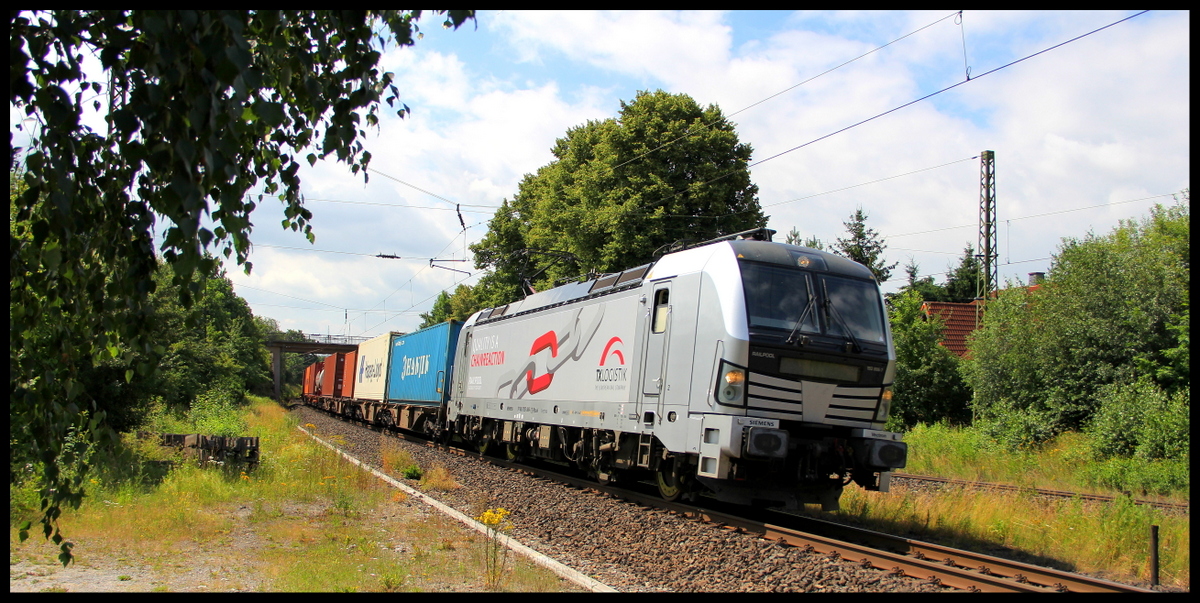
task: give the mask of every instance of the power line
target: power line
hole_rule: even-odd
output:
[[[302,309],[308,311],[317,311],[340,312],[351,311],[368,313],[401,314],[405,313],[412,314],[414,312],[407,312],[387,310],[366,310],[354,309],[332,308],[315,308],[262,303],[256,302],[247,302],[256,307],[271,307],[295,309]]]
[[[438,261],[464,261],[466,260],[444,259],[424,257],[403,257],[390,254],[373,254],[309,248],[301,248],[264,244],[258,244],[255,246],[271,248],[294,250],[351,255],[373,257],[387,259],[403,260]]]
[[[1135,199],[1085,207],[1038,214],[1008,219],[1008,221],[1012,221],[1030,218],[1047,216],[1064,213],[1108,206],[1147,200],[1157,198],[1173,196],[1176,193],[1168,193]]]
[[[957,15],[961,17],[962,11],[956,11],[847,61],[749,105],[723,117],[727,119],[757,106],[879,51]],[[458,204],[447,198],[385,173],[370,167],[366,170],[445,202]],[[689,128],[684,134],[677,138],[610,168],[614,170],[644,157],[661,149],[671,145],[693,134],[696,128]],[[306,199],[306,201],[317,201],[398,207],[414,207],[390,204],[346,201],[326,199]],[[499,206],[461,204],[465,207],[482,207],[494,210]],[[709,127],[721,120],[714,120],[713,122],[701,124],[697,127]],[[420,208],[448,211],[452,208]]]
[[[1106,25],[995,68],[972,78],[966,79],[926,95],[842,128],[748,165],[747,169],[757,166],[836,135],[895,112],[948,91],[964,84],[977,81],[987,76],[1027,60],[1081,39],[1141,15],[1150,11],[1143,11]],[[734,169],[716,177],[698,184],[708,184],[738,173],[741,169]],[[686,191],[678,191],[657,203],[656,206],[660,206]],[[691,183],[689,187],[696,185]]]
[[[810,82],[874,53],[956,15],[961,15],[961,11],[957,11],[924,26],[854,58],[844,62],[819,74],[802,81],[721,118],[728,119]],[[710,127],[722,120],[718,119],[711,122],[700,124],[693,128],[689,128],[680,136],[615,166],[609,169],[614,170],[645,157],[657,151],[674,144],[692,135],[696,129]]]
[[[366,205],[410,209],[442,211],[455,211],[455,208],[418,206],[361,201],[340,200],[332,199],[316,199],[306,198],[305,203],[310,201],[360,205]],[[493,210],[498,208],[498,206],[493,206],[473,204],[461,204],[462,207],[470,207],[483,208]],[[471,213],[489,213],[491,212],[480,210],[470,210],[464,209],[460,211]]]
[[[1031,218],[1041,217],[1117,205],[1166,197],[1171,197],[1178,193],[1168,193],[1134,199],[1063,210],[1030,215],[1007,219],[1008,222]],[[977,226],[974,224],[964,225],[898,235],[891,235],[890,238],[935,232],[946,230]],[[894,251],[907,251],[911,253],[927,253],[934,254],[955,255],[959,252],[949,252],[900,248],[893,248]],[[998,265],[1003,266],[1047,260],[1053,260],[1052,256],[1048,257],[1006,262]],[[947,272],[925,274],[925,276],[936,276]]]
[[[289,295],[267,290],[243,284],[239,284],[235,283],[235,287],[244,288],[260,291],[294,299],[301,301],[328,306],[341,310],[345,309],[340,306],[318,301],[301,298]]]
[[[435,198],[449,203],[456,204],[457,202],[450,200],[435,193],[426,190],[392,176],[384,173],[374,168],[366,168],[369,171],[419,191]]]
[[[819,196],[840,192],[867,185],[881,182],[926,171],[928,171],[979,158],[977,154],[976,156],[966,158],[935,166],[933,166],[879,179],[842,188],[818,193],[795,199],[784,201],[762,206],[764,208],[795,202],[808,199]]]
[[[1084,210],[1123,204],[1171,196],[1176,193],[1167,193],[1141,198],[1095,205],[1039,214],[1024,216],[1013,218],[1005,218],[1008,222],[1019,220]],[[976,227],[976,223],[968,224],[895,235],[889,235],[890,239],[907,236],[911,236],[961,228]]]
[[[798,198],[760,206],[760,208],[774,207],[780,205],[809,199],[820,196],[841,192],[859,187],[882,182],[902,177],[936,169],[979,158],[978,155],[937,165],[923,168],[849,186],[813,194]],[[734,212],[713,216],[705,216],[686,214],[663,214],[662,217],[684,217],[698,219],[719,219],[747,212],[752,210],[744,210],[740,212]],[[648,216],[656,214],[622,214],[627,217]],[[512,213],[518,211],[514,208],[509,210]]]
[[[851,129],[940,94],[967,83],[972,82],[1017,64],[1093,34],[1140,15],[1149,11],[1143,11],[1084,34],[1013,61],[983,73],[970,79],[966,79],[914,100],[815,139],[749,165],[748,167],[753,167],[787,154]]]
[[[426,270],[431,269],[431,266],[424,266],[411,276],[408,280],[378,303],[371,307],[372,309],[385,302],[393,295],[403,289],[405,285],[412,283],[416,278]],[[465,245],[466,231],[485,222],[480,222],[466,227],[459,233],[463,236]],[[439,290],[439,293],[413,304],[407,309],[410,310],[441,293]],[[381,322],[361,332],[360,334],[371,331],[388,322],[390,319]],[[454,244],[458,237],[456,235],[437,255],[444,253],[450,246]],[[455,280],[456,285],[466,279]]]

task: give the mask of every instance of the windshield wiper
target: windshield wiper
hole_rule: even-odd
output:
[[[814,296],[810,287],[807,288],[808,298],[808,302],[806,308],[797,321],[795,326],[785,341],[786,344],[790,344],[794,343],[793,339],[800,327],[811,312],[815,304]],[[805,338],[802,337],[800,341],[801,346],[805,342]]]
[[[836,307],[830,300],[825,280],[822,278],[822,286],[824,297],[824,303],[828,314],[832,313],[835,318],[843,329],[853,347],[854,353],[862,353],[863,349],[858,340],[853,334],[848,325],[840,315]]]

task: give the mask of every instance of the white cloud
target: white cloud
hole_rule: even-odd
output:
[[[963,79],[963,31],[975,81],[752,168],[771,227],[784,234],[792,227],[830,242],[845,233],[842,222],[860,205],[889,245],[889,262],[918,261],[922,274],[941,273],[977,238],[979,160],[779,205],[774,204],[970,157],[986,149],[996,151],[1000,252],[1002,278],[1048,268],[1049,262],[1014,263],[1051,255],[1063,236],[1082,236],[1091,228],[1103,233],[1120,218],[1144,215],[1151,201],[1036,218],[1028,216],[1176,191],[1189,184],[1189,14],[1153,12],[983,78],[985,71],[1121,18],[1125,13],[966,12],[962,29],[951,19],[733,117],[741,140],[754,146],[754,162],[815,139]],[[718,103],[727,115],[946,15],[942,13],[773,13],[763,18],[765,35],[745,40],[729,14],[714,12],[506,12],[481,15],[481,26],[442,37],[436,51],[417,46],[387,52],[383,67],[396,73],[403,100],[414,110],[407,119],[386,118],[366,142],[375,169],[463,205],[495,205],[516,193],[520,178],[551,161],[550,147],[572,126],[613,116],[634,90],[659,88],[690,94],[701,104]],[[376,334],[384,329],[411,330],[439,291],[476,278],[407,261],[259,248],[255,251],[255,275],[234,282],[351,309],[410,310],[410,315],[352,314],[349,327],[338,313],[262,307],[262,313],[307,330]],[[480,239],[487,225],[470,228],[464,237],[454,212],[312,202],[318,249],[462,258],[465,244]],[[304,170],[304,187],[310,197],[438,207],[449,204],[375,174],[367,186],[343,166],[330,163]],[[279,231],[275,208],[256,215],[255,242],[303,248],[300,236]],[[245,290],[252,302],[280,303],[267,294]],[[895,290],[905,278],[899,266],[884,290]],[[463,213],[467,225],[486,220],[489,214]]]

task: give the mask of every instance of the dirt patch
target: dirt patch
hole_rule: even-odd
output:
[[[66,568],[57,562],[57,548],[34,533],[24,544],[10,537],[10,592],[143,592],[154,591],[177,592],[230,592],[268,590],[271,582],[262,572],[256,554],[268,546],[250,519],[253,511],[248,505],[234,505],[216,512],[229,518],[233,527],[229,530],[167,546],[165,555],[161,544],[143,547],[101,538],[73,538],[76,561]],[[297,507],[290,510],[298,516],[320,517],[322,510]]]
[[[232,505],[217,511],[229,520],[230,529],[173,544],[116,542],[106,538],[74,537],[76,562],[65,568],[55,559],[59,549],[35,534],[24,543],[18,543],[16,537],[11,537],[8,549],[8,590],[14,592],[236,592],[273,590],[278,572],[263,559],[281,548],[295,548],[297,555],[304,555],[304,542],[288,542],[270,533],[272,519],[264,519],[262,510],[245,505]],[[289,504],[269,511],[278,522],[303,526],[315,523],[329,514],[329,510],[316,505],[305,506]],[[385,517],[415,517],[409,503],[390,503],[377,511]],[[419,544],[389,542],[388,547],[397,554],[416,548]]]
[[[10,592],[203,592],[209,590],[235,591],[240,589],[226,584],[227,580],[215,579],[210,568],[181,563],[179,567],[158,567],[142,559],[135,560],[112,552],[90,551],[78,561],[65,568],[51,554],[33,556],[31,551],[11,550],[10,555]],[[26,543],[27,548],[43,548],[39,545]],[[30,557],[17,559],[20,554],[30,554]]]

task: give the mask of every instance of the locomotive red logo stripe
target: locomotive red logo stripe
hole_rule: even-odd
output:
[[[549,348],[551,351],[551,357],[557,357],[558,351],[558,346],[557,337],[554,331],[548,331],[533,342],[530,353],[531,357],[543,350]],[[532,370],[528,370],[526,376],[527,386],[530,394],[535,394],[548,388],[553,379],[553,374],[549,373],[535,378]]]
[[[606,361],[610,354],[610,349],[613,356],[616,355],[620,365],[625,365],[623,354],[620,350],[612,350],[614,344],[623,344],[623,341],[618,337],[613,337],[608,342],[602,354],[600,361],[600,366],[605,366]]]

